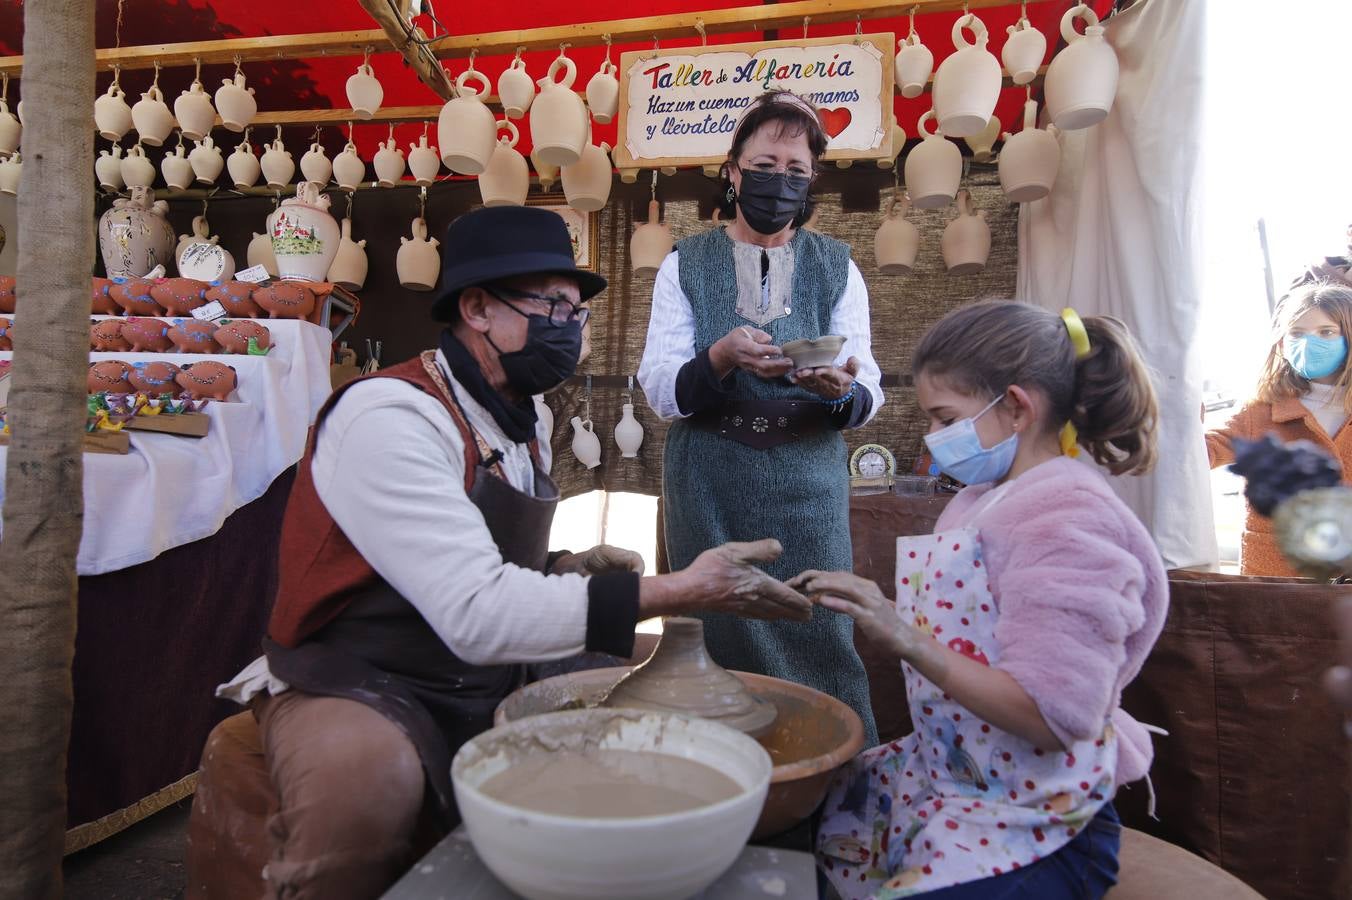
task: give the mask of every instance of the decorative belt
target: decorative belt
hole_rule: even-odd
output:
[[[757,450],[766,450],[829,430],[829,406],[816,401],[760,400],[728,400],[721,407],[698,413],[690,419],[692,426],[738,442]]]

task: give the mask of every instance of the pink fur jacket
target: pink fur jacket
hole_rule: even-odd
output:
[[[1097,738],[1109,713],[1119,739],[1117,785],[1145,777],[1154,754],[1149,733],[1120,708],[1121,691],[1137,674],[1163,628],[1168,604],[1168,584],[1161,557],[1143,525],[1110,488],[1105,477],[1091,466],[1063,457],[1039,465],[1013,480],[992,500],[992,484],[966,488],[953,499],[937,523],[936,532],[975,524],[981,535],[983,553],[1000,616],[995,633],[1002,655],[997,666],[1011,675],[1034,700],[1051,730],[1064,742]]]

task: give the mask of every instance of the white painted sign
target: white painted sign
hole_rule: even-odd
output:
[[[235,280],[253,283],[262,283],[268,281],[271,277],[265,267],[260,264],[238,271],[235,275]]]
[[[192,317],[205,321],[213,321],[227,316],[227,311],[219,301],[211,301],[211,302],[195,309],[191,311]]]

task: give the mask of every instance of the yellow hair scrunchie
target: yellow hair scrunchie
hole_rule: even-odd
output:
[[[1086,327],[1077,312],[1073,308],[1067,307],[1062,310],[1061,315],[1071,341],[1077,361],[1086,358],[1092,350]],[[1072,422],[1066,421],[1059,435],[1060,447],[1063,454],[1072,458],[1078,457],[1080,452],[1078,441],[1078,430]]]

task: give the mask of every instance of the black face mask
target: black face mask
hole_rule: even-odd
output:
[[[562,325],[554,325],[546,315],[526,315],[528,326],[526,342],[521,350],[503,353],[489,336],[489,342],[499,353],[499,359],[510,387],[527,396],[543,393],[552,389],[574,374],[580,357],[582,345],[581,323],[574,319]]]
[[[737,200],[743,218],[752,229],[761,234],[770,235],[782,231],[803,208],[812,181],[808,176],[766,172],[742,169],[741,189],[738,193]]]

